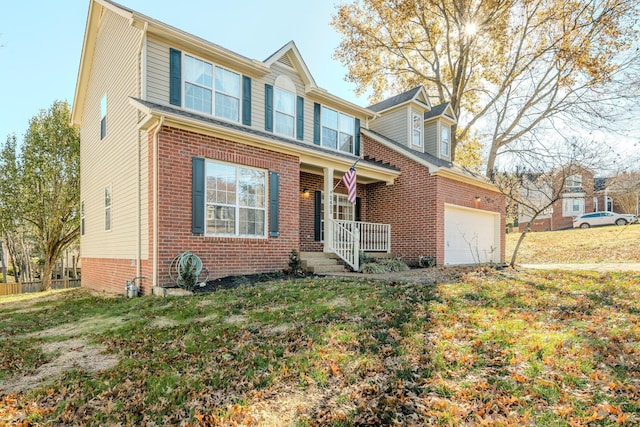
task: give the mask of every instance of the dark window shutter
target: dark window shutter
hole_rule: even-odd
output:
[[[251,126],[251,78],[243,75],[243,79],[242,100],[242,124],[244,125]]]
[[[297,98],[297,107],[296,111],[297,117],[297,129],[296,134],[297,139],[302,141],[304,138],[304,98],[299,96]]]
[[[320,114],[321,116],[321,108],[320,104],[316,103],[314,103],[314,124],[313,128],[314,130],[314,134],[313,141],[315,145],[320,145],[321,128],[320,123],[321,119]]]
[[[321,224],[322,204],[322,191],[315,191],[314,194],[314,241],[321,241],[321,230],[322,222]]]
[[[273,86],[265,83],[265,131],[273,131]]]
[[[205,210],[205,162],[203,158],[192,157],[192,233],[197,234],[203,234],[205,230],[204,218]]]
[[[361,199],[360,197],[356,197],[355,212],[355,221],[362,221],[361,212]]]
[[[178,106],[181,106],[181,87],[182,83],[181,64],[181,51],[171,48],[170,49],[170,74],[169,78],[170,88],[170,104]]]
[[[360,156],[360,119],[355,118],[355,132],[354,139],[355,137],[354,148],[354,153],[356,156]]]
[[[270,172],[269,185],[269,233],[270,237],[279,237],[279,174],[275,172]]]

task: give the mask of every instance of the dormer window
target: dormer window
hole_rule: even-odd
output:
[[[444,156],[449,157],[450,155],[450,143],[451,145],[450,136],[451,128],[447,125],[442,124],[441,127],[441,155]]]
[[[321,113],[321,122],[322,126],[321,145],[325,147],[342,151],[349,153],[353,153],[353,145],[355,129],[354,118],[326,107],[322,106]]]
[[[423,119],[421,114],[412,113],[412,141],[413,145],[418,146],[422,146]]]

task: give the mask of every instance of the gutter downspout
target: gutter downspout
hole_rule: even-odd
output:
[[[159,201],[158,192],[159,185],[158,168],[158,146],[159,134],[164,124],[165,119],[164,115],[162,115],[157,126],[154,130],[153,141],[153,178],[154,182],[153,187],[153,264],[153,270],[152,287],[158,287],[158,235],[159,237],[158,228],[158,199]]]
[[[136,265],[136,277],[142,277],[142,268],[141,264],[142,256],[142,176],[142,140],[140,130],[138,130],[138,186],[137,221],[137,242]],[[143,93],[145,84],[144,80],[143,63],[144,59],[142,53],[145,46],[147,27],[148,29],[148,22],[145,22],[143,28],[140,42],[137,53],[138,61],[138,94],[139,98],[144,99]]]

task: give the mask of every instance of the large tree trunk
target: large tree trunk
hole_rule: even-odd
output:
[[[42,286],[41,291],[47,291],[51,289],[52,272],[55,265],[55,260],[53,260],[47,255],[45,255],[45,260],[41,277]]]

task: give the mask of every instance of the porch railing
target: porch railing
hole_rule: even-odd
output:
[[[390,252],[390,224],[384,224],[350,221],[332,220],[333,240],[331,250],[337,255],[355,271],[359,271],[359,260],[361,251],[368,252]]]

